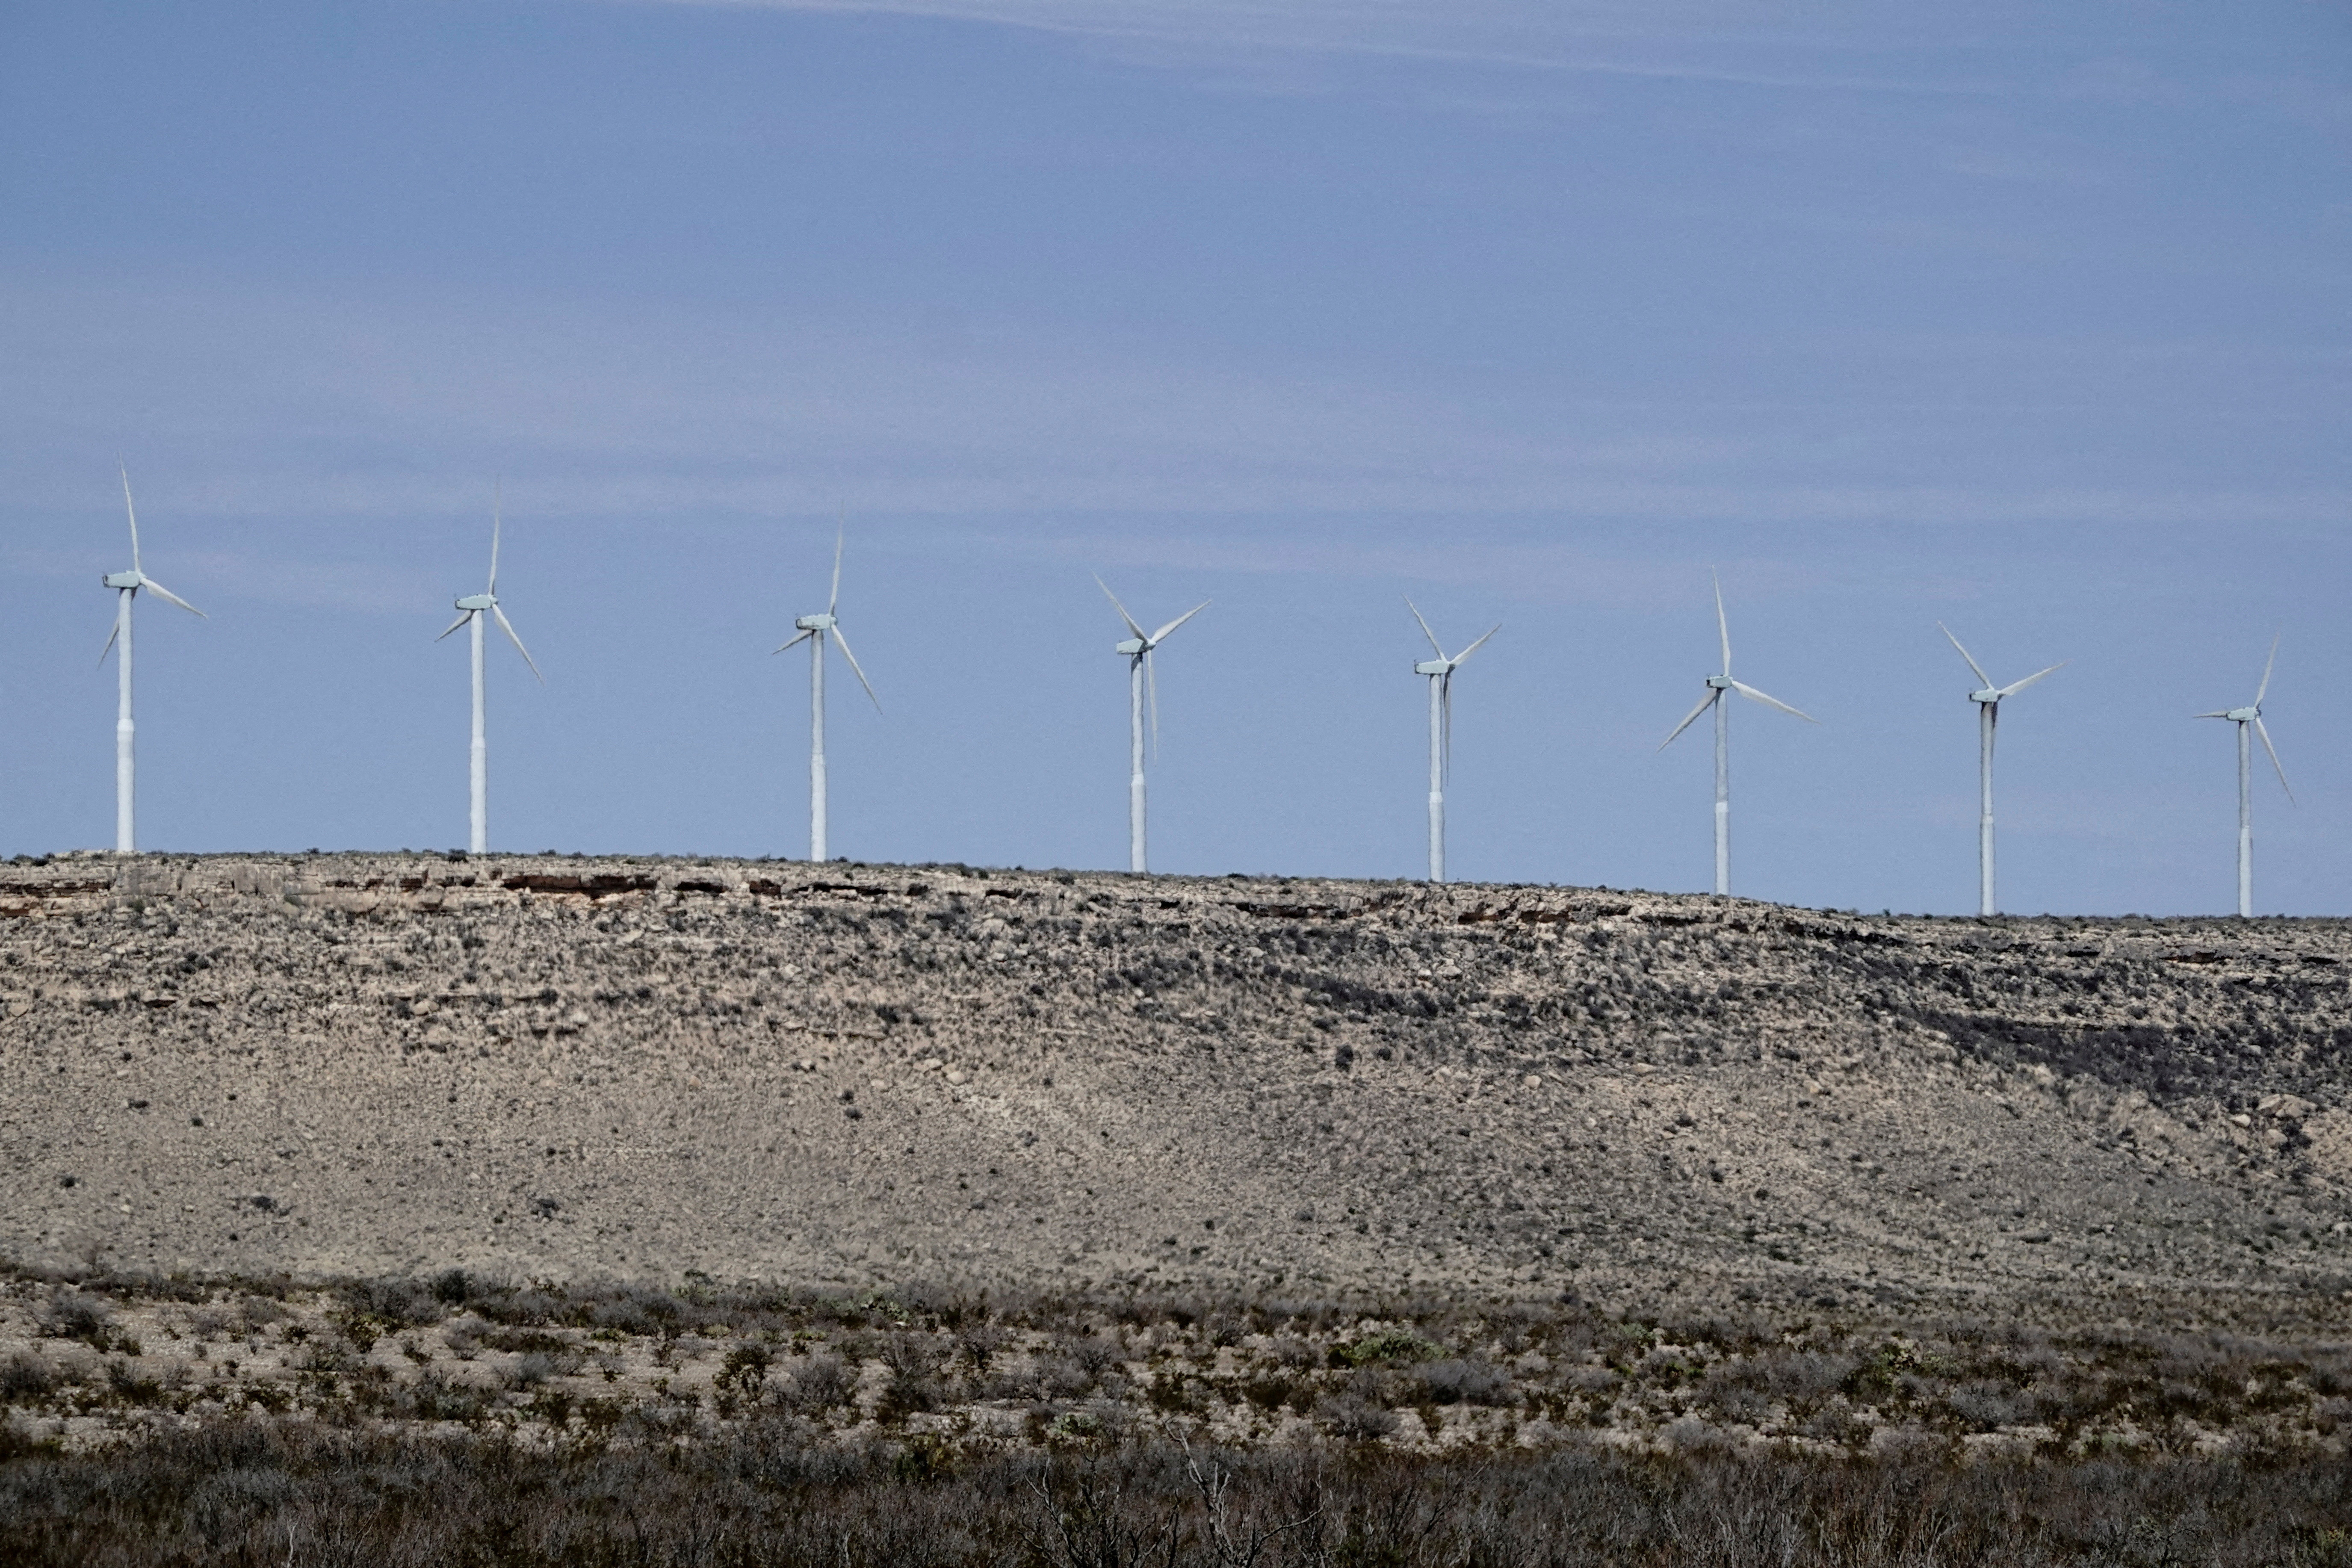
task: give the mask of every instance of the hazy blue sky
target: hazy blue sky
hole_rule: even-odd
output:
[[[2259,906],[2304,913],[2352,910],[2352,543],[2347,541],[2352,16],[2342,4],[1784,5],[1008,0],[910,5],[20,3],[0,14],[0,854],[109,842],[113,704],[101,573],[128,563],[114,462],[130,463],[152,572],[213,617],[141,607],[142,838],[154,848],[442,847],[464,841],[466,691],[463,640],[430,641],[483,573],[493,475],[506,487],[504,596],[548,683],[501,650],[492,668],[492,844],[508,848],[805,854],[806,664],[767,655],[821,599],[836,513],[851,535],[842,615],[888,713],[834,687],[834,848],[857,858],[1122,866],[1127,692],[1096,568],[1150,621],[1215,599],[1164,651],[1153,859],[1164,870],[1412,875],[1423,862],[1424,701],[1409,592],[1453,642],[1506,624],[1459,679],[1451,862],[1460,877],[1703,889],[1710,874],[1707,736],[1654,750],[1715,665],[1707,567],[1722,568],[1740,676],[1821,717],[1819,729],[1746,704],[1734,716],[1735,887],[1776,900],[1953,912],[1973,908],[1975,730],[1968,672],[1934,627],[1948,619],[2000,679],[2071,658],[2003,721],[2003,903],[2021,911],[2220,911],[2231,903],[2235,765],[2229,727],[2187,715],[2249,700],[2272,635],[2285,637],[2267,710],[2299,804],[2265,778],[2257,799]]]

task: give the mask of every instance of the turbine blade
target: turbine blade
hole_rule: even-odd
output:
[[[1452,658],[1449,662],[1457,668],[1487,640],[1500,629],[1500,622]]]
[[[208,618],[201,610],[178,596],[152,578],[145,578],[142,585],[164,599],[204,618]]]
[[[457,630],[465,626],[477,612],[467,611],[463,613],[434,640],[437,641],[442,640]]]
[[[101,667],[119,637],[121,629],[121,620],[119,613],[110,627],[110,635],[97,662]]]
[[[1163,640],[1175,630],[1208,606],[1210,602],[1205,601],[1162,626],[1148,639],[1155,645]]]
[[[492,605],[491,611],[498,622],[533,671],[535,677],[544,683],[543,676],[501,608]]]
[[[797,633],[795,637],[785,644],[772,650],[773,653],[779,654],[799,645],[815,635],[814,631],[803,630]]]
[[[1960,642],[1944,623],[1937,621],[1938,626],[1977,677],[1982,688],[1990,688],[1993,684],[1990,679]]]
[[[1407,595],[1405,600],[1424,634],[1439,661],[1444,660],[1444,654],[1430,626]]]
[[[1450,784],[1451,735],[1453,721],[1451,692],[1452,670],[1440,677],[1441,738],[1440,774],[1442,783]]]
[[[878,699],[850,648],[837,622],[832,628],[832,637],[847,661],[879,713],[881,710]]]
[[[140,546],[133,503],[127,476],[127,467],[119,463],[125,497],[133,557],[133,573],[141,572]]]
[[[1117,597],[1103,582],[1098,574],[1095,574],[1095,579],[1117,610],[1135,638],[1149,642],[1143,630]]]
[[[837,605],[844,545],[845,542],[845,513],[837,529],[836,551],[826,614],[833,615]]]
[[[1706,695],[1674,729],[1657,749],[1661,751],[1711,707],[1721,696],[1720,689],[1709,688]]]
[[[494,479],[494,521],[493,542],[490,556],[487,592],[494,595],[498,571],[502,519],[502,477]]]
[[[1731,689],[1753,700],[1812,722],[1821,722],[1810,715],[1759,690],[1744,683],[1734,681]]]
[[[2217,710],[2216,711],[2203,712],[2193,715],[2194,718],[2206,719],[2225,719],[2229,717],[2228,711]]]
[[[2288,784],[2277,754],[2261,718],[2257,716],[2252,721],[2253,727],[2273,763],[2280,782],[2292,804],[2294,799],[2292,790]]]
[[[1150,650],[1148,646],[1139,657],[1143,664],[1150,720],[1152,753],[1156,757],[1160,746],[1160,723],[1156,680],[1156,668],[1150,657]]]
[[[2017,693],[2049,676],[2071,661],[2062,661],[2057,665],[2049,667],[1998,690],[1998,696],[2004,699]]]
[[[1723,666],[1722,672],[1727,678],[1730,675],[1732,663],[1727,625],[1720,588],[1719,574],[1711,568],[1715,602],[1717,614]]]
[[[2272,678],[2280,637],[2283,633],[2274,637],[2263,674],[2253,706],[2259,708],[2265,695]]]

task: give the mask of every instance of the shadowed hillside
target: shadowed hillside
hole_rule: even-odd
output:
[[[464,1266],[520,1275],[939,1280],[1503,1294],[1917,1308],[2091,1304],[2116,1314],[2333,1321],[2352,1314],[2351,932],[2339,921],[1865,919],[1724,900],[1573,889],[613,858],[323,856],[57,859],[0,868],[0,1248],[26,1266],[376,1274]]]

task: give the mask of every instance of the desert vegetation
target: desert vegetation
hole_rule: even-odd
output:
[[[499,1283],[449,1269],[429,1279],[328,1283],[17,1277],[9,1286],[0,1373],[0,1551],[26,1563],[1005,1564],[1319,1564],[2352,1563],[2352,1347],[2200,1334],[2054,1333],[2018,1326],[1616,1318],[1568,1306],[1182,1298],[979,1297],[915,1287],[844,1296],[685,1283],[679,1289]]]
[[[1177,1295],[1006,1295],[910,1286],[846,1295],[692,1279],[677,1288],[497,1281],[453,1268],[425,1279],[311,1282],[18,1276],[0,1300],[0,1393],[18,1449],[89,1452],[220,1420],[289,1417],[338,1430],[492,1433],[557,1447],[633,1430],[700,1443],[787,1416],[803,1447],[915,1443],[939,1454],[999,1454],[1079,1443],[1191,1442],[1254,1448],[1363,1445],[1419,1455],[1589,1448],[1632,1454],[1699,1450],[1953,1461],[2342,1455],[2352,1442],[2352,1340],[1875,1318],[1828,1313],[1633,1317],[1568,1303]]]
[[[2340,1464],[2164,1458],[1963,1466],[1924,1457],[1772,1459],[1698,1448],[1641,1455],[1587,1447],[1423,1457],[1363,1448],[1268,1451],[1146,1442],[968,1455],[915,1443],[813,1448],[793,1418],[771,1415],[692,1447],[634,1427],[554,1447],[493,1434],[424,1438],[242,1419],[104,1455],[16,1457],[0,1464],[0,1531],[12,1563],[91,1564],[764,1564],[841,1568],[1223,1568],[1234,1564],[1440,1568],[1706,1563],[1728,1568],[1828,1568],[1833,1564],[2273,1564],[2331,1568],[2352,1561],[2352,1501]]]

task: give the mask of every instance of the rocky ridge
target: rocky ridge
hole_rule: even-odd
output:
[[[214,1273],[414,1274],[453,1266],[553,1278],[710,1276],[845,1284],[913,1279],[1345,1293],[1419,1291],[2078,1310],[2332,1321],[2352,1312],[2352,929],[2340,921],[1871,918],[1710,898],[1580,889],[615,858],[68,856],[0,868],[0,1249],[26,1268],[82,1264]]]

